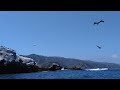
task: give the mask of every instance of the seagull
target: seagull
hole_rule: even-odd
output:
[[[95,45],[100,49],[102,48],[102,46]]]
[[[97,25],[101,22],[94,22],[94,26],[96,23]]]
[[[97,25],[102,22],[103,22],[105,21],[101,20],[98,22],[94,22],[94,26],[96,23]]]
[[[105,22],[102,20],[98,21],[101,22]]]

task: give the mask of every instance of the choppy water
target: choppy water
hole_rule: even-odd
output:
[[[13,74],[2,74],[0,75],[0,79],[120,79],[120,69],[114,69],[112,70],[107,70],[95,71],[91,71],[87,70],[89,71],[75,70],[69,70],[57,71],[41,72],[29,73]]]

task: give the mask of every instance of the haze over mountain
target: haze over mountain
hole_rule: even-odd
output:
[[[96,57],[91,58],[91,60],[98,62],[106,62],[113,63],[120,64],[120,54],[114,54],[110,56],[106,56]]]

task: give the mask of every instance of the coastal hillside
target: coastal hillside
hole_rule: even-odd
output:
[[[51,57],[39,55],[33,54],[29,54],[31,55],[22,55],[28,57],[29,58],[33,58],[31,59],[36,60],[34,61],[38,63],[36,64],[40,67],[44,67],[48,68],[52,63],[58,63],[60,66],[68,68],[74,68],[75,67],[84,69],[91,68],[120,68],[120,65],[118,64],[111,63],[101,62],[96,62],[88,60],[82,60],[71,58],[57,57],[52,57],[51,55]]]

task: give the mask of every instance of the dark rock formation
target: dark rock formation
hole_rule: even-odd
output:
[[[38,67],[39,68],[37,65],[37,64],[33,59],[21,56],[16,54],[16,51],[9,48],[8,48],[1,46],[0,47],[0,73],[16,73],[27,72],[31,72],[38,71]]]
[[[62,67],[56,63],[53,63],[49,68],[49,70],[53,71],[60,70],[61,70]]]
[[[82,68],[78,67],[73,67],[71,68],[67,68],[65,69],[74,70],[84,70]]]

